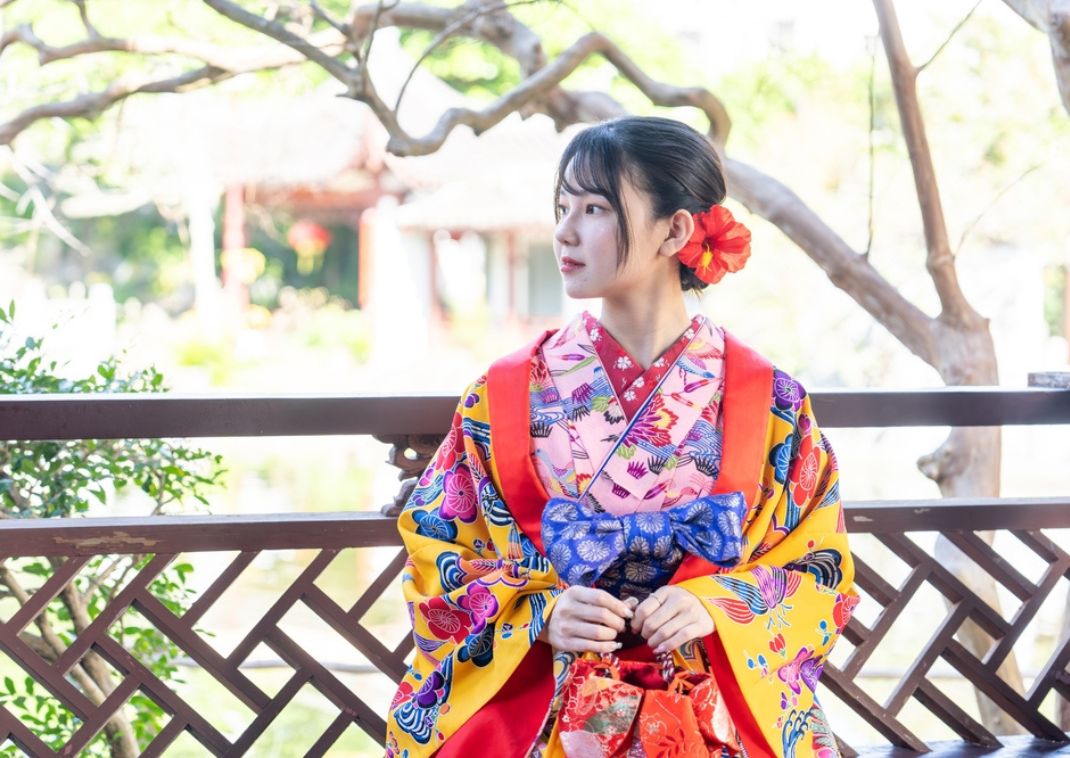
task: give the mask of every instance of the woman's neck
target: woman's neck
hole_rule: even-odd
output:
[[[686,310],[682,292],[677,297],[651,296],[645,292],[643,297],[613,298],[604,298],[600,320],[603,325],[629,354],[645,369],[673,343],[690,325],[691,318]]]

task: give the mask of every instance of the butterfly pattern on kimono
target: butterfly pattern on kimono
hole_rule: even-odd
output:
[[[391,706],[387,726],[387,756],[431,755],[467,726],[506,688],[532,648],[563,586],[559,573],[531,537],[531,524],[503,494],[502,461],[494,456],[501,429],[492,425],[487,377],[481,377],[462,395],[450,431],[398,520],[409,555],[402,582],[417,647]],[[739,558],[732,567],[682,579],[677,585],[695,594],[714,619],[718,644],[761,737],[775,755],[831,757],[836,746],[814,692],[822,665],[858,602],[840,502],[835,455],[814,421],[808,395],[795,379],[776,369],[769,386],[766,445],[742,527]],[[527,387],[531,465],[549,497],[582,498],[585,506],[608,515],[657,512],[713,493],[729,438],[722,411],[732,399],[724,378],[730,357],[724,332],[701,318],[686,345],[631,416],[580,317],[541,340],[531,353]],[[547,658],[548,697],[565,682],[569,655]],[[533,692],[535,683],[524,681],[515,692]]]

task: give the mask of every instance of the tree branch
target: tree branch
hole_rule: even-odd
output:
[[[917,95],[916,83],[917,71],[910,63],[891,0],[874,0],[900,118],[915,181],[915,185],[921,211],[927,251],[926,267],[935,286],[942,308],[941,318],[951,324],[964,325],[977,322],[980,318],[962,293],[957,277],[933,163]]]
[[[917,66],[916,73],[919,74],[933,62],[942,52],[957,34],[969,20],[980,5],[983,0],[978,0],[968,13],[961,19],[935,51],[923,64]]]
[[[259,47],[249,48],[229,48],[194,40],[148,36],[129,39],[97,36],[88,38],[63,46],[52,46],[41,40],[29,24],[21,24],[0,37],[0,55],[9,44],[20,42],[38,50],[38,64],[43,66],[53,62],[90,54],[117,52],[145,55],[181,55],[221,69],[232,70],[249,70],[278,67],[307,61],[307,57],[295,50]],[[345,37],[333,29],[309,36],[309,43],[323,50],[342,49]]]
[[[259,32],[284,44],[300,53],[308,59],[318,64],[337,79],[352,88],[355,71],[317,46],[311,38],[303,37],[289,30],[282,24],[250,12],[228,0],[202,0],[205,4],[236,23]]]
[[[160,80],[117,82],[99,92],[83,94],[69,100],[56,103],[47,103],[29,108],[7,122],[0,124],[0,145],[9,145],[18,135],[35,122],[48,118],[94,117],[116,103],[138,93],[184,92],[232,77],[237,73],[207,66],[172,77]]]
[[[1038,30],[1048,35],[1051,48],[1057,83],[1064,108],[1070,114],[1070,0],[1003,0],[1007,5]]]
[[[938,348],[934,340],[932,319],[908,300],[869,263],[865,256],[856,252],[790,189],[775,179],[744,163],[726,157],[724,163],[728,180],[729,195],[777,227],[817,263],[836,286],[844,291],[917,356],[931,365],[936,361]]]
[[[397,112],[408,86],[416,72],[431,53],[455,34],[481,17],[492,13],[521,5],[535,4],[546,0],[516,0],[516,2],[506,3],[497,3],[493,5],[479,5],[475,10],[452,22],[440,31],[414,63],[398,91],[393,110]]]

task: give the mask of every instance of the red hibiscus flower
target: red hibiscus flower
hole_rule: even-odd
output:
[[[420,612],[426,621],[430,632],[438,639],[451,639],[457,643],[463,642],[472,626],[472,620],[470,615],[467,611],[451,607],[442,597],[432,597],[428,603],[421,603],[419,607]]]
[[[719,282],[726,273],[739,271],[745,264],[750,254],[751,233],[744,225],[736,221],[728,209],[720,205],[714,205],[708,212],[693,214],[695,229],[687,244],[679,251],[679,258],[682,263],[693,270],[702,281],[712,284]]]

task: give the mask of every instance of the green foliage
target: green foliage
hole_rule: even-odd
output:
[[[187,447],[168,440],[135,440],[9,441],[0,443],[0,509],[7,518],[69,517],[85,513],[93,504],[108,505],[116,494],[138,490],[151,505],[154,514],[180,507],[192,500],[204,506],[208,490],[219,485],[223,474],[221,457],[208,451]],[[136,393],[164,391],[164,377],[153,368],[124,373],[115,357],[101,361],[90,376],[73,379],[62,375],[62,367],[46,356],[44,338],[14,339],[15,303],[0,309],[0,394],[79,393]],[[69,587],[47,606],[41,621],[67,645],[77,633],[76,621],[96,618],[123,583],[151,560],[151,555],[94,556]],[[18,715],[39,736],[57,751],[79,727],[79,720],[48,693],[35,688],[32,678],[4,678],[0,702]],[[180,649],[132,610],[108,630],[128,650],[163,681],[175,682]],[[150,584],[150,591],[171,611],[179,615],[188,605],[191,592],[187,585],[192,566],[182,562],[161,572]],[[166,722],[166,713],[149,699],[136,694],[123,710],[142,749]],[[48,578],[59,564],[56,560],[33,558],[6,561],[14,581],[25,590]],[[111,752],[103,733],[81,754],[106,756]],[[3,754],[19,754],[13,746]]]

